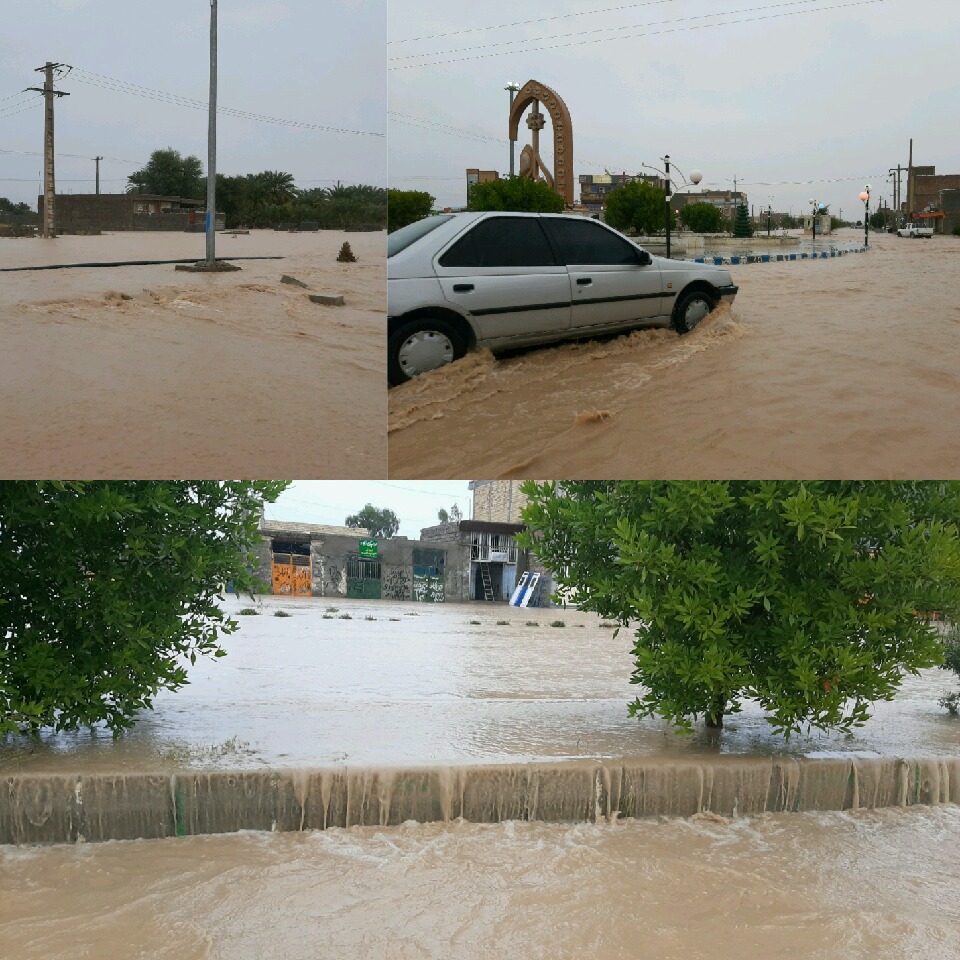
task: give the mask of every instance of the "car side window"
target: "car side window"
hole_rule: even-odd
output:
[[[537,217],[494,217],[481,220],[440,257],[439,264],[444,267],[526,267],[557,266],[556,259]]]
[[[544,221],[560,252],[561,258],[566,264],[589,265],[606,265],[637,264],[638,248],[600,225],[589,220],[578,220],[546,217]]]

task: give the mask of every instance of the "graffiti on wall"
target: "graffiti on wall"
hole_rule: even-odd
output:
[[[383,581],[383,598],[393,600],[408,600],[410,597],[410,582],[406,571],[402,569],[394,569]]]
[[[413,575],[413,599],[420,602],[444,602],[445,596],[444,579],[440,577],[434,577],[422,575]]]

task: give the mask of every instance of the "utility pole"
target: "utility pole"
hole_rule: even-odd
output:
[[[913,198],[913,164],[912,160],[913,154],[913,138],[910,138],[909,147],[908,171],[907,198],[907,217],[911,219]]]
[[[103,158],[102,156],[98,156],[94,158],[96,165],[96,195],[100,195],[100,180],[99,163]]]
[[[61,91],[53,90],[54,70],[60,68],[62,64],[48,62],[42,67],[36,68],[36,72],[44,72],[45,80],[43,88],[26,88],[43,94],[45,102],[44,141],[44,201],[43,238],[55,238],[54,219],[55,188],[54,139],[54,97],[70,95]]]
[[[217,91],[217,0],[210,0],[211,11],[210,30],[210,80],[208,130],[207,208],[206,215],[206,259],[208,268],[213,268],[215,261],[216,199],[216,125]]]

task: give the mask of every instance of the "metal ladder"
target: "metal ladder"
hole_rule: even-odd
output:
[[[494,595],[488,562],[481,562],[480,565],[481,580],[484,593],[484,599],[487,601],[494,601]]]

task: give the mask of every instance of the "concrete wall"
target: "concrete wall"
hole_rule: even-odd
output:
[[[722,757],[700,760],[587,761],[546,764],[397,769],[276,770],[121,774],[7,774],[0,789],[0,844],[67,843],[225,833],[241,830],[298,831],[357,825],[390,826],[413,820],[420,822],[535,820],[550,822],[610,822],[622,817],[690,816],[707,812],[729,817],[778,812],[865,809],[960,803],[960,760],[875,758],[797,759],[785,757]]]
[[[60,233],[95,233],[102,230],[185,231],[189,228],[190,207],[181,208],[179,198],[167,198],[130,194],[58,194],[55,203],[55,232]],[[204,230],[205,210],[195,209],[195,229]],[[218,212],[216,228],[224,229],[225,215]],[[39,215],[42,223],[44,199],[41,195],[38,199]],[[148,208],[143,212],[138,212],[138,207]]]

